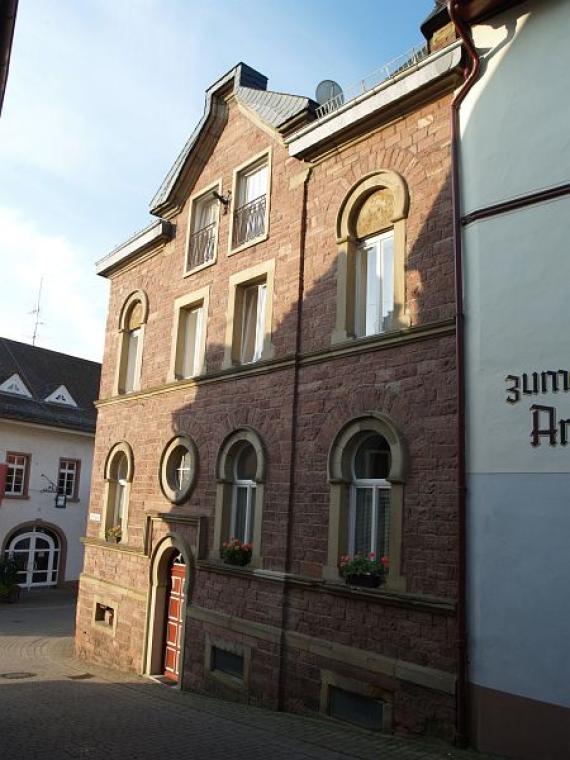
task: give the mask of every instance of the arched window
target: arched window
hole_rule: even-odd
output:
[[[324,577],[333,580],[339,579],[338,565],[341,555],[372,552],[389,558],[389,570],[386,587],[396,590],[405,590],[405,579],[401,572],[401,547],[404,483],[406,478],[407,454],[404,440],[396,425],[384,414],[372,412],[348,422],[336,436],[329,454],[329,480],[331,491],[327,564],[324,569]]]
[[[405,222],[408,213],[409,197],[406,183],[400,175],[390,170],[378,170],[360,179],[350,190],[340,207],[336,228],[338,251],[337,282],[337,319],[332,339],[334,343],[396,330],[409,325],[405,307]]]
[[[128,530],[128,511],[131,485],[133,474],[133,455],[130,447],[125,441],[115,445],[107,457],[105,472],[104,519],[102,524],[103,536],[107,541],[126,543]]]
[[[234,477],[232,487],[232,503],[230,535],[246,543],[252,543],[255,512],[256,484],[255,479],[257,467],[257,457],[253,447],[249,442],[245,441],[238,445],[234,458]]]
[[[378,557],[389,555],[390,499],[391,485],[387,478],[390,470],[390,447],[383,437],[375,433],[365,434],[361,441],[357,443],[352,462],[352,482],[350,488],[348,554],[375,552]]]
[[[250,428],[242,428],[226,438],[220,450],[217,465],[217,487],[213,558],[219,558],[222,543],[231,538],[236,538],[243,542],[252,544],[252,558],[250,566],[257,567],[261,566],[261,532],[266,462],[265,450],[258,434]]]
[[[129,296],[125,302],[121,311],[119,322],[119,354],[117,368],[116,386],[115,391],[119,394],[134,392],[140,388],[140,377],[141,371],[144,330],[148,316],[148,299],[144,291],[136,291]]]

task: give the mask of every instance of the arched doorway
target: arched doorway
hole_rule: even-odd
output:
[[[186,541],[178,535],[171,534],[160,541],[153,553],[150,569],[151,592],[149,598],[144,672],[156,678],[181,685],[183,671],[185,618],[186,606],[189,600],[192,562],[192,553]]]
[[[179,552],[172,556],[168,569],[168,584],[166,593],[164,623],[165,627],[164,635],[162,672],[164,677],[172,681],[178,682],[180,673],[181,655],[183,640],[183,617],[185,606],[185,594],[186,564],[183,555]]]
[[[59,538],[55,532],[46,528],[38,526],[28,526],[20,529],[11,535],[6,545],[5,554],[15,560],[18,568],[17,583],[23,587],[47,587],[57,585],[61,550]]]

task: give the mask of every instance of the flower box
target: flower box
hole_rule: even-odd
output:
[[[239,566],[244,566],[249,564],[251,558],[246,556],[240,557],[227,557],[223,560],[225,564]]]
[[[242,543],[239,539],[231,538],[223,543],[221,553],[221,557],[226,565],[227,564],[238,566],[245,566],[251,561],[252,553],[252,545],[248,543]]]
[[[374,552],[370,552],[366,554],[357,553],[353,556],[347,555],[343,555],[340,560],[339,567],[340,574],[344,577],[348,585],[366,588],[376,588],[384,582],[389,564],[389,558],[385,556],[378,558]]]
[[[353,574],[345,576],[347,585],[369,588],[376,588],[381,585],[384,581],[383,575],[377,574],[376,575],[370,574]]]

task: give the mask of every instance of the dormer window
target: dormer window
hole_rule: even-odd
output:
[[[14,373],[0,385],[0,391],[29,398],[32,398],[32,395],[18,374]]]
[[[75,401],[69,392],[64,385],[60,385],[58,388],[45,399],[46,402],[62,404],[67,406],[78,407]]]

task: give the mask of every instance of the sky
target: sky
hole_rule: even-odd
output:
[[[268,89],[314,97],[317,82],[332,78],[346,88],[424,40],[418,27],[434,6],[431,0],[207,0],[20,0],[4,107],[0,119],[0,261],[1,267],[0,336],[31,343],[39,285],[43,278],[40,319],[36,345],[98,361],[102,358],[109,282],[95,275],[94,262],[151,221],[148,211],[149,202],[203,112],[205,88],[242,60],[269,78]]]

